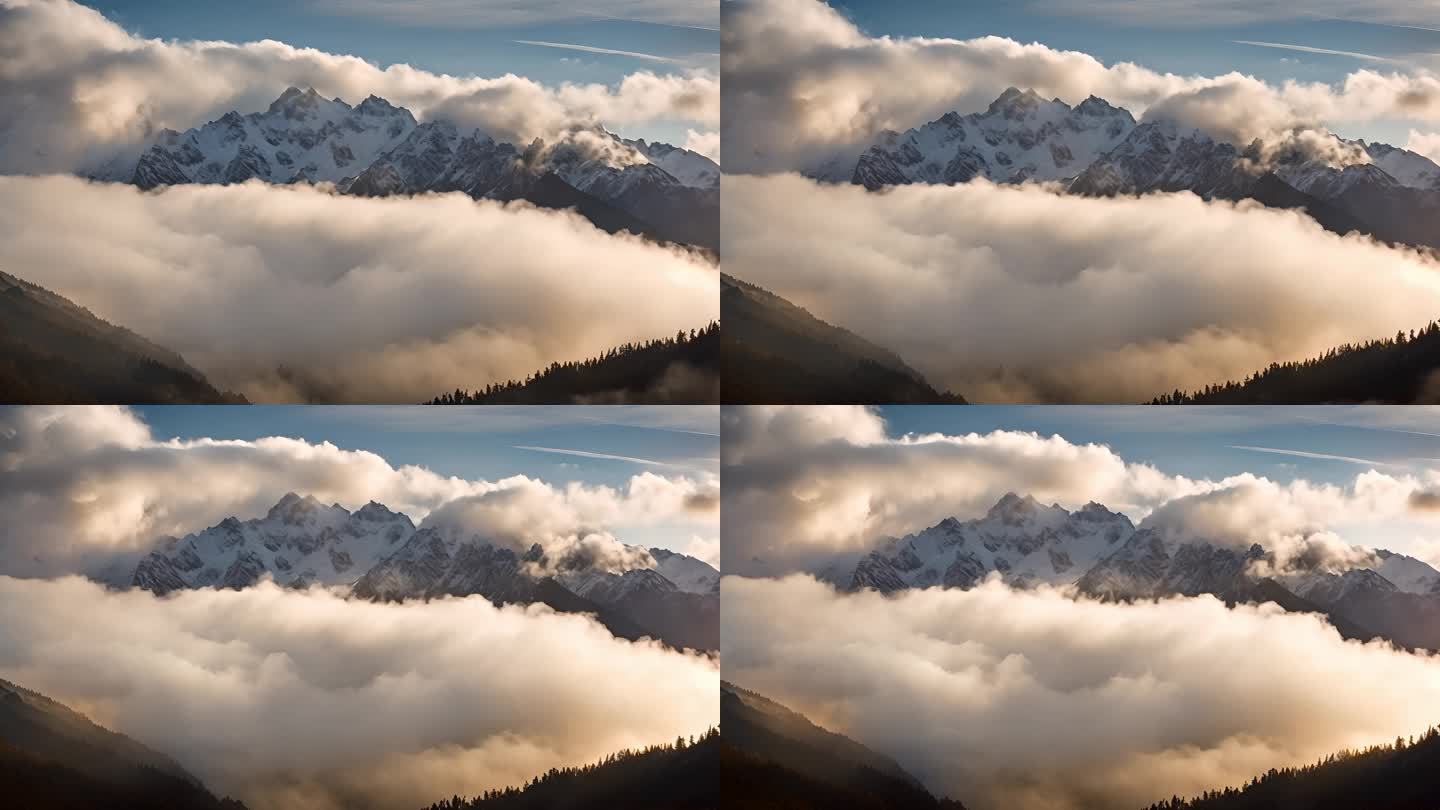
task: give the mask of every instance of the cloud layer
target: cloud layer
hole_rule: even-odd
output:
[[[3,0],[0,4],[0,107],[7,111],[0,130],[0,172],[67,172],[88,168],[136,149],[160,128],[187,129],[236,109],[243,113],[263,109],[288,86],[312,86],[327,97],[340,97],[353,104],[374,93],[425,117],[443,116],[463,125],[480,127],[501,139],[527,143],[535,137],[549,137],[570,126],[601,123],[616,127],[656,120],[689,121],[714,129],[719,121],[718,77],[708,71],[662,74],[646,71],[630,74],[616,86],[568,83],[551,87],[513,74],[495,78],[461,77],[431,73],[400,63],[382,69],[359,58],[294,47],[272,40],[240,44],[214,41],[165,41],[135,37],[97,12],[70,0]]]
[[[494,543],[527,547],[538,542],[557,559],[623,569],[639,563],[613,533],[628,527],[683,526],[717,532],[716,478],[639,474],[622,489],[576,483],[557,486],[521,476],[492,481],[462,479],[414,466],[394,466],[376,454],[281,437],[244,441],[224,440],[158,441],[135,415],[123,409],[103,407],[41,408],[0,408],[0,513],[7,516],[0,534],[0,574],[41,578],[73,573],[97,576],[123,572],[162,535],[178,536],[207,527],[229,516],[262,517],[287,491],[307,494],[354,509],[372,500],[469,537],[480,531]]]
[[[68,298],[185,356],[218,386],[240,391],[255,401],[416,402],[445,391],[523,377],[555,361],[582,359],[619,344],[690,330],[718,317],[718,275],[710,261],[689,252],[604,233],[574,213],[472,200],[460,194],[378,199],[353,198],[306,186],[179,186],[156,192],[55,177],[0,177],[0,268]],[[88,222],[84,240],[72,237],[76,221]]]
[[[0,676],[37,689],[176,758],[215,790],[242,798],[253,810],[408,809],[457,794],[519,784],[552,767],[590,763],[618,749],[672,741],[718,723],[718,666],[713,659],[667,651],[657,644],[619,641],[588,617],[556,614],[545,608],[494,607],[482,597],[393,605],[344,600],[321,591],[297,592],[266,584],[240,591],[190,591],[162,599],[141,591],[114,593],[78,578],[48,581],[0,578],[0,614],[7,617],[0,638]]]
[[[1216,480],[1186,478],[1124,459],[1108,447],[1016,430],[964,435],[920,434],[889,438],[882,417],[862,407],[728,407],[722,414],[722,534],[726,573],[771,577],[797,571],[824,572],[830,564],[853,559],[887,536],[899,536],[931,526],[948,517],[977,518],[1007,492],[1026,494],[1073,509],[1094,500],[1174,537],[1247,547],[1257,541],[1275,554],[1277,566],[1308,565],[1343,569],[1366,559],[1377,526],[1434,528],[1435,512],[1416,505],[1440,480],[1433,471],[1397,475],[1367,469],[1342,487],[1299,479],[1284,484],[1247,473]]]
[[[1238,142],[1279,137],[1291,130],[1390,117],[1426,121],[1440,120],[1440,79],[1430,73],[1365,69],[1350,74],[1338,85],[1289,81],[1278,86],[1238,73],[1209,77],[1162,73],[1131,63],[1104,64],[1088,54],[992,36],[968,40],[868,36],[831,7],[814,0],[741,0],[724,5],[722,43],[725,164],[729,171],[762,172],[812,169],[830,159],[853,160],[883,129],[906,130],[951,111],[966,113],[982,110],[1008,86],[1026,87],[1075,105],[1093,93],[1138,115],[1148,110]]]
[[[1416,251],[1383,246],[1366,237],[1329,234],[1305,214],[1167,193],[1139,198],[1096,199],[1064,195],[1039,186],[1003,187],[979,181],[957,186],[905,186],[879,193],[785,176],[727,176],[722,241],[729,271],[897,352],[936,384],[977,401],[1143,402],[1163,392],[1240,379],[1272,362],[1305,359],[1347,342],[1383,337],[1428,323],[1440,309],[1440,264]]]
[[[1053,590],[1015,591],[993,580],[969,591],[935,589],[886,598],[874,593],[841,595],[807,577],[751,581],[728,576],[721,587],[725,678],[770,697],[892,756],[929,786],[981,810],[1115,810],[1242,783],[1272,767],[1308,764],[1339,749],[1386,742],[1423,731],[1440,713],[1440,659],[1397,651],[1380,643],[1343,642],[1334,629],[1312,615],[1282,613],[1276,606],[1227,608],[1211,596],[1123,606],[1073,599]]]

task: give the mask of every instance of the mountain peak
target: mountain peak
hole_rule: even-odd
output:
[[[1031,495],[1020,496],[1013,492],[1008,492],[988,511],[987,517],[1019,516],[1032,513],[1040,507],[1039,502]]]
[[[301,496],[293,492],[288,492],[267,512],[267,519],[280,519],[289,522],[294,520],[321,507],[321,502],[312,495]]]
[[[1016,87],[1010,86],[989,107],[988,112],[992,114],[1000,112],[1013,112],[1018,113],[1034,109],[1044,99],[1031,88],[1023,91]]]
[[[303,91],[291,85],[268,107],[268,113],[285,113],[287,117],[294,117],[306,111],[314,109],[322,99],[318,92],[312,86]]]

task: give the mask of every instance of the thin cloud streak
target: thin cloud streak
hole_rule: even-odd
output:
[[[1273,454],[1320,460],[1330,460],[1356,464],[1364,466],[1396,466],[1392,463],[1347,456],[1330,454],[1246,445],[1226,445],[1231,449]]]
[[[671,467],[676,467],[677,465],[656,460],[620,455],[578,450],[570,449],[523,445],[516,445],[513,449],[573,456],[595,459],[621,461],[650,466]]]
[[[589,53],[622,56],[651,61],[675,64],[681,60],[652,54],[576,44],[533,40],[512,40],[518,44],[578,51]]]
[[[1369,61],[1384,62],[1399,62],[1397,60],[1386,57],[1363,53],[1292,44],[1244,40],[1231,40],[1233,44],[1317,54],[1341,56]]]

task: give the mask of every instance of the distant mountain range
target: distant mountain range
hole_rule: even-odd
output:
[[[617,636],[634,639],[649,635],[678,648],[719,650],[719,571],[701,560],[660,548],[648,549],[653,566],[612,573],[590,569],[551,576],[534,573],[545,556],[538,544],[524,553],[493,545],[478,535],[461,541],[428,527],[417,528],[409,518],[373,501],[354,512],[290,492],[262,517],[244,521],[231,517],[205,530],[166,540],[139,563],[126,584],[161,594],[194,587],[245,588],[267,577],[286,587],[330,586],[346,589],[356,598],[386,601],[480,595],[496,603],[543,603],[559,611],[593,614]]]
[[[722,681],[721,688],[722,768],[724,788],[724,807],[739,810],[755,808],[781,808],[795,810],[963,810],[963,804],[951,799],[937,799],[890,757],[880,754],[849,738],[817,726],[802,715],[756,693]]]
[[[823,578],[850,590],[872,589],[887,593],[931,586],[968,588],[997,572],[1005,582],[1020,587],[1043,584],[1076,586],[1079,592],[1103,599],[1124,600],[1211,594],[1231,603],[1273,602],[1288,610],[1321,614],[1346,637],[1364,639],[1381,637],[1407,648],[1440,650],[1440,571],[1420,560],[1381,549],[1371,550],[1368,563],[1344,570],[1289,570],[1273,575],[1274,554],[1258,543],[1245,547],[1199,540],[1181,541],[1142,523],[1138,529],[1127,517],[1094,502],[1074,511],[1008,493],[982,518],[966,521],[950,518],[906,537],[890,538],[854,563],[840,563],[820,573]]]
[[[810,173],[820,179],[860,184],[872,189],[911,183],[963,183],[979,177],[1000,183],[1054,181],[1072,193],[1097,196],[1186,190],[1208,199],[1252,199],[1272,207],[1303,208],[1325,228],[1340,233],[1359,231],[1393,243],[1440,248],[1440,165],[1417,153],[1384,144],[1330,137],[1330,152],[1349,156],[1343,166],[1301,148],[1266,149],[1258,142],[1241,146],[1218,140],[1200,130],[1164,120],[1137,122],[1132,114],[1093,95],[1073,108],[1058,99],[1046,100],[1033,91],[1008,88],[985,112],[962,116],[953,112],[905,132],[884,131],[860,156],[836,158]]]
[[[721,801],[722,792],[719,751],[721,741],[718,729],[711,729],[700,737],[678,740],[672,745],[653,746],[641,750],[616,752],[595,765],[578,768],[554,769],[538,776],[525,787],[490,791],[472,799],[454,798],[431,805],[425,810],[611,810],[615,808],[636,808],[640,810],[714,810],[730,803]]]
[[[848,331],[815,318],[809,312],[761,288],[722,273],[721,284],[722,335],[722,370],[725,403],[816,404],[965,403],[963,396],[937,391],[896,355]]]
[[[714,321],[702,329],[666,338],[616,347],[597,357],[574,363],[555,363],[526,379],[490,385],[472,392],[461,389],[433,399],[429,404],[442,405],[515,404],[622,404],[633,402],[660,404],[712,404],[720,401],[721,334],[719,321]]]
[[[82,715],[34,691],[0,679],[0,799],[6,806],[31,810],[144,810],[148,808],[168,808],[172,810],[245,810],[244,805],[234,800],[217,798],[170,757],[150,749],[132,739],[100,727]]]
[[[243,396],[215,389],[201,372],[187,364],[181,356],[122,327],[103,321],[86,309],[39,286],[0,271],[0,402],[12,404],[91,403],[159,404],[172,403],[244,403]]]
[[[237,110],[188,131],[162,130],[139,156],[113,161],[92,176],[100,180],[132,183],[142,188],[192,183],[238,183],[257,178],[270,183],[333,182],[341,192],[369,196],[459,191],[477,199],[523,200],[549,208],[573,208],[606,232],[628,231],[658,240],[719,250],[719,166],[702,155],[666,144],[623,139],[598,127],[573,129],[551,144],[538,140],[522,146],[498,141],[485,132],[440,119],[420,123],[409,111],[372,95],[356,106],[291,86],[264,111],[241,115]]]

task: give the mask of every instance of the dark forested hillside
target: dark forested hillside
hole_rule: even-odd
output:
[[[724,731],[722,756],[724,808],[738,810],[964,810],[958,801],[936,798],[894,760],[844,736],[819,727],[800,714],[762,696],[727,683],[721,683],[721,721]]]
[[[1422,404],[1440,402],[1440,323],[1431,322],[1426,328],[1390,338],[1336,347],[1321,356],[1300,362],[1276,363],[1240,381],[1208,386],[1195,392],[1175,391],[1155,398],[1151,404],[1181,405],[1372,403],[1395,404]]]
[[[1432,810],[1440,804],[1440,730],[1433,728],[1418,739],[1397,739],[1394,744],[1334,754],[1315,764],[1301,768],[1274,769],[1253,779],[1247,785],[1210,792],[1192,799],[1173,798],[1150,806],[1149,810],[1360,810]]]
[[[230,799],[217,799],[169,757],[151,750],[129,738],[100,727],[74,711],[35,692],[0,680],[0,806],[42,810],[244,810],[244,805]]]
[[[721,291],[724,398],[727,403],[785,404],[790,403],[836,404],[939,403],[964,404],[964,397],[937,391],[893,353],[850,332],[817,319],[807,311],[759,287],[722,274]]]
[[[128,330],[103,321],[84,308],[37,285],[0,272],[0,402],[12,404],[76,403],[119,404],[244,402],[242,396],[216,391],[200,372],[187,364],[178,354],[157,345]]]
[[[579,768],[553,769],[523,786],[491,791],[471,799],[456,797],[432,805],[426,810],[611,810],[615,808],[637,808],[647,810],[712,810],[720,805],[719,730],[711,729],[699,738],[678,739],[672,744],[618,752],[597,763]]]
[[[713,322],[702,329],[678,334],[674,337],[629,344],[613,348],[599,356],[576,362],[556,363],[528,378],[490,385],[472,392],[463,389],[437,397],[429,403],[438,405],[513,404],[649,403],[666,404],[709,404],[719,402],[720,324]]]

